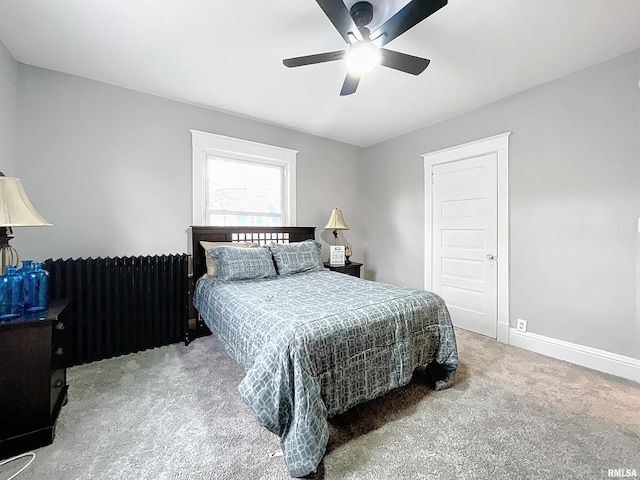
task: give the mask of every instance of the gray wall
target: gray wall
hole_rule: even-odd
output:
[[[36,227],[16,229],[14,243],[23,258],[68,258],[186,252],[187,246],[186,231],[191,221],[191,129],[216,133],[298,150],[297,175],[297,225],[317,226],[316,237],[330,241],[331,234],[322,230],[332,208],[340,206],[351,228],[343,237],[353,244],[354,261],[363,257],[362,234],[364,228],[359,210],[358,192],[353,183],[359,174],[362,157],[361,148],[218,112],[39,68],[18,64],[17,172],[34,204],[53,227]],[[328,259],[328,248],[324,247],[324,257]]]
[[[186,252],[186,231],[191,219],[191,128],[299,150],[297,224],[318,226],[318,237],[330,242],[330,233],[321,230],[332,207],[341,207],[352,229],[343,235],[354,247],[354,260],[366,262],[366,278],[422,288],[424,275],[424,194],[422,154],[511,130],[510,159],[511,319],[525,318],[531,332],[640,359],[640,239],[636,229],[640,208],[640,118],[640,51],[636,51],[439,124],[363,149],[230,115],[42,69],[18,64],[0,45],[0,148],[2,169],[21,178],[34,203],[54,227],[16,229],[14,243],[24,259]]]
[[[513,327],[517,318],[526,319],[531,332],[640,359],[640,316],[636,310],[640,286],[636,276],[636,262],[640,254],[637,230],[640,202],[640,49],[452,119],[367,148],[362,172],[364,225],[367,275],[378,280],[418,287],[424,286],[424,198],[422,154],[510,131],[510,192],[511,292],[510,319]]]
[[[15,176],[15,144],[16,100],[16,87],[17,63],[4,44],[0,40],[0,171],[7,176]]]

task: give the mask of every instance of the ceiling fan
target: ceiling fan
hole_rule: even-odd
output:
[[[446,5],[448,0],[412,0],[395,14],[372,32],[367,27],[373,17],[373,5],[367,1],[358,1],[348,10],[342,0],[315,0],[338,32],[348,44],[348,49],[285,59],[282,61],[286,67],[295,67],[346,59],[348,71],[340,93],[341,96],[353,94],[356,90],[362,74],[379,64],[394,69],[415,75],[422,73],[429,64],[430,60],[390,50],[382,47]]]

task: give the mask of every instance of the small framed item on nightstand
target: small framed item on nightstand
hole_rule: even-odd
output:
[[[345,266],[345,247],[341,245],[330,246],[330,257],[329,261],[330,265],[339,266]]]

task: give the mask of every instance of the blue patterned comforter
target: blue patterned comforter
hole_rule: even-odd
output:
[[[197,282],[194,303],[208,327],[215,332],[231,356],[245,368],[246,374],[239,387],[242,397],[262,425],[280,437],[285,460],[292,477],[303,476],[315,471],[325,452],[329,434],[327,419],[365,401],[370,400],[409,382],[416,367],[438,363],[442,376],[436,383],[436,389],[448,388],[453,382],[458,359],[455,338],[449,315],[443,300],[434,293],[363,280],[351,276],[325,270],[279,277],[272,279],[223,282],[213,278],[203,278]]]

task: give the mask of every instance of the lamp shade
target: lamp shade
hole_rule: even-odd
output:
[[[346,223],[343,217],[342,211],[336,208],[331,211],[330,216],[328,221],[324,227],[324,229],[339,230],[348,230],[349,228]]]
[[[52,226],[36,209],[28,198],[20,179],[11,177],[0,176],[0,226],[6,227],[23,226]]]

